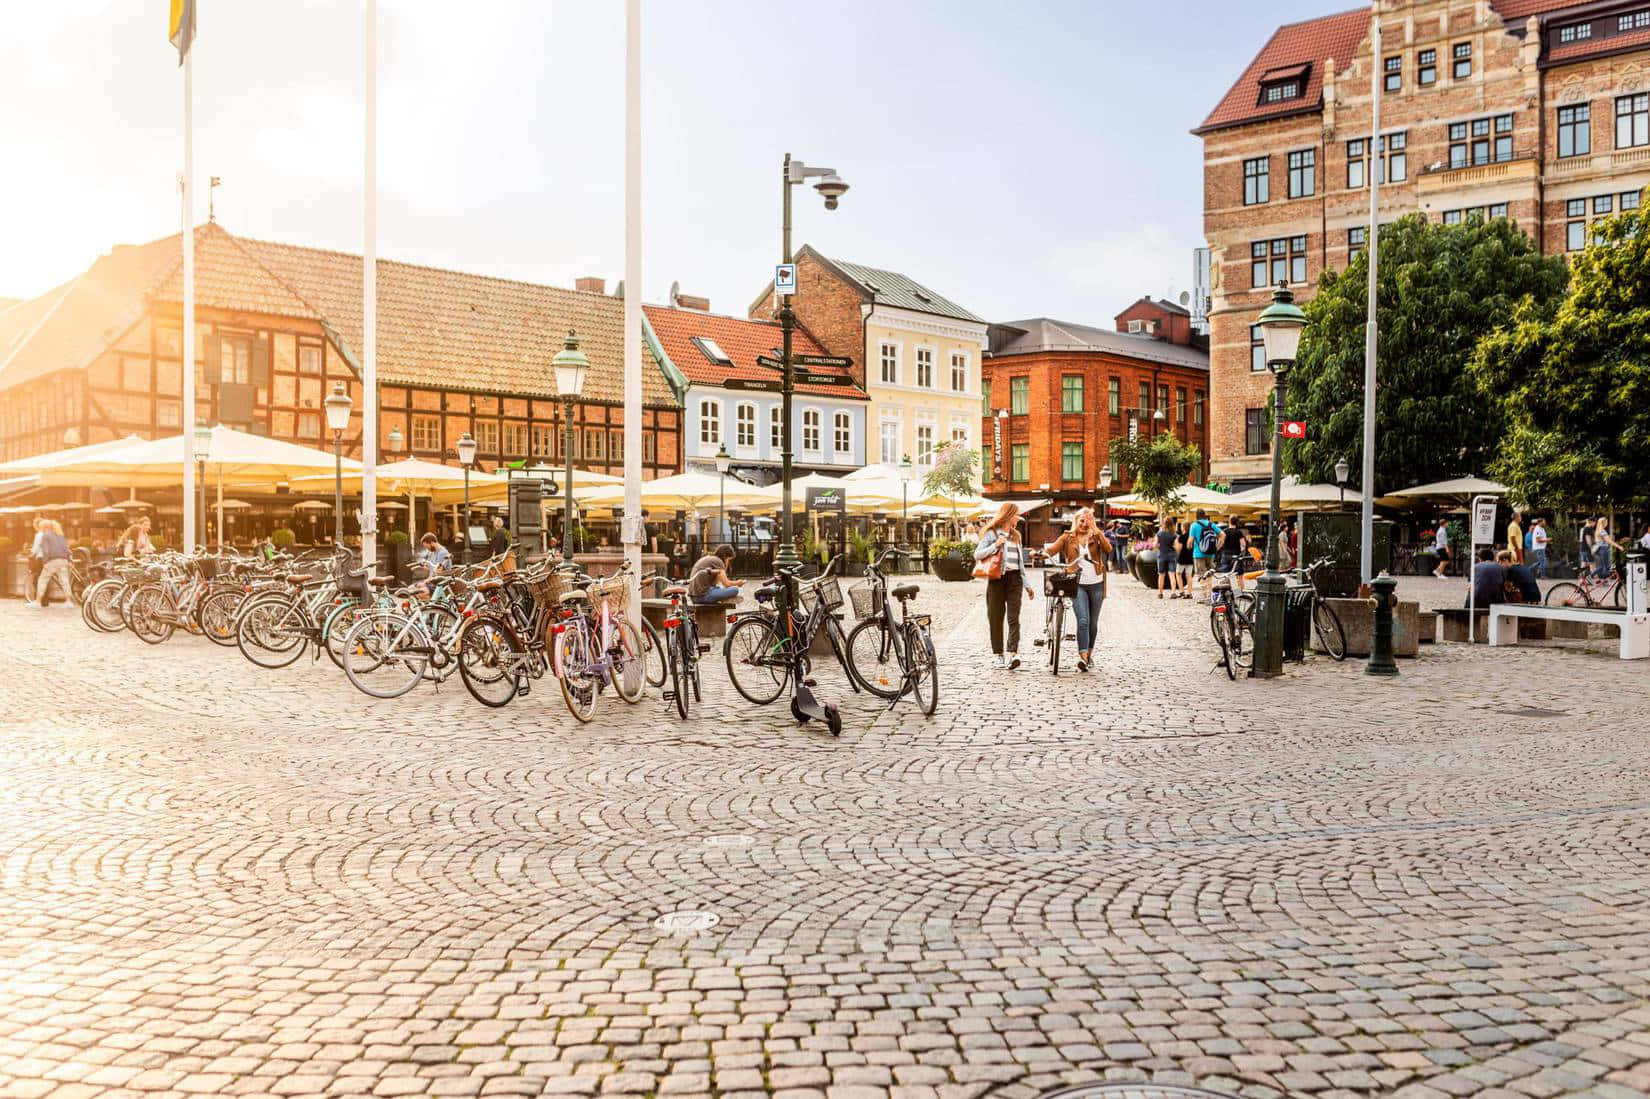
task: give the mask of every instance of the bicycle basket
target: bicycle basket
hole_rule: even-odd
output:
[[[211,556],[203,556],[195,560],[194,564],[200,577],[207,580],[215,579],[219,574],[219,559]]]
[[[616,615],[624,612],[628,608],[629,589],[628,578],[623,576],[614,576],[606,579],[591,588],[592,601],[600,601],[603,597],[607,600],[610,612]]]
[[[855,618],[861,620],[881,615],[884,597],[882,586],[870,581],[864,581],[849,589],[849,597],[851,601]]]
[[[1075,596],[1078,588],[1078,577],[1074,574],[1068,574],[1061,570],[1050,570],[1044,572],[1044,597]]]
[[[565,575],[552,568],[548,568],[540,572],[536,571],[522,574],[529,592],[538,606],[542,608],[554,608],[563,593],[568,590]]]
[[[828,613],[844,606],[844,599],[840,581],[834,577],[824,577],[810,583],[799,586],[799,594],[803,608],[810,610],[815,603],[821,604]]]
[[[367,595],[367,573],[365,569],[352,571],[342,571],[336,576],[335,585],[339,594],[364,599]]]

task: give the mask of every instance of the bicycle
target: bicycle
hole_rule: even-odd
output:
[[[1043,573],[1044,591],[1048,604],[1045,614],[1045,636],[1034,641],[1035,646],[1045,647],[1051,674],[1058,676],[1063,640],[1076,640],[1076,635],[1065,633],[1065,620],[1068,613],[1076,616],[1072,600],[1077,596],[1078,576],[1064,572],[1058,561],[1051,561]]]
[[[911,614],[909,605],[921,589],[915,584],[900,584],[889,590],[883,562],[903,555],[896,549],[886,550],[875,564],[867,565],[867,583],[851,592],[857,617],[862,619],[848,635],[847,647],[850,671],[871,694],[889,701],[889,710],[904,696],[910,693],[925,716],[932,716],[938,705],[937,661],[930,634],[931,616]],[[890,594],[900,605],[901,615],[896,621],[888,601]],[[897,685],[893,680],[895,669],[898,673]]]
[[[1254,651],[1253,636],[1254,596],[1250,593],[1234,591],[1231,574],[1221,574],[1211,584],[1211,605],[1210,620],[1211,630],[1221,652],[1221,659],[1217,667],[1223,667],[1231,680],[1236,680],[1239,667],[1247,670],[1252,668]]]
[[[811,662],[807,652],[818,629],[825,628],[833,651],[855,692],[860,689],[845,652],[846,640],[833,613],[843,602],[840,584],[832,574],[842,559],[840,554],[828,563],[823,576],[807,584],[800,580],[797,568],[781,568],[770,582],[754,592],[759,604],[774,604],[752,612],[729,614],[730,627],[723,647],[731,681],[740,694],[755,705],[771,704],[789,686],[792,694],[791,713],[800,722],[823,720],[833,736],[840,735],[841,719],[835,704],[820,704],[812,693]]]
[[[1329,557],[1324,557],[1298,570],[1312,589],[1310,615],[1313,629],[1328,656],[1337,662],[1344,661],[1347,654],[1346,638],[1343,625],[1333,607],[1328,604],[1322,590],[1323,582],[1320,578],[1324,571],[1332,567],[1335,561]]]
[[[591,580],[561,595],[561,620],[554,624],[553,665],[570,712],[582,723],[593,720],[595,700],[605,684],[611,685],[621,700],[633,704],[639,701],[645,687],[646,669],[640,634],[623,614],[628,600],[629,573],[625,567],[603,580]]]
[[[663,693],[666,700],[675,702],[678,715],[685,720],[690,715],[689,688],[694,703],[702,701],[700,665],[699,657],[710,651],[710,645],[700,643],[692,602],[687,598],[688,589],[684,584],[665,588],[663,594],[670,602],[663,621],[665,631],[657,648],[666,658],[671,687]]]
[[[1543,599],[1545,605],[1570,607],[1603,608],[1607,600],[1613,609],[1626,610],[1625,588],[1619,570],[1612,569],[1608,576],[1600,580],[1593,572],[1584,572],[1577,581],[1564,581],[1554,584],[1546,593]]]
[[[495,709],[530,691],[530,680],[540,678],[552,666],[548,644],[560,603],[567,593],[569,577],[577,575],[577,566],[544,564],[517,574],[528,597],[525,601],[507,595],[505,581],[492,575],[473,583],[473,591],[486,601],[485,608],[464,620],[456,638],[456,655],[461,681],[475,700]]]

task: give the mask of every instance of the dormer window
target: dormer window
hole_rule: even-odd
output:
[[[731,365],[731,359],[719,346],[714,340],[708,337],[692,337],[692,341],[707,358],[710,362],[721,365]]]
[[[1273,104],[1301,98],[1304,92],[1311,64],[1297,64],[1267,70],[1260,75],[1260,105]]]
[[[1263,102],[1272,103],[1298,98],[1301,94],[1300,81],[1284,81],[1263,86]]]
[[[1583,23],[1564,26],[1559,29],[1559,43],[1568,43],[1583,40],[1590,39],[1592,35],[1592,23]]]
[[[1650,9],[1645,9],[1618,16],[1618,32],[1624,32],[1641,29],[1650,28]]]

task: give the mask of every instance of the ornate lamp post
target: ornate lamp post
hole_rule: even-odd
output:
[[[1109,490],[1113,482],[1113,469],[1109,462],[1100,468],[1099,485],[1101,493],[1101,510],[1099,518],[1099,526],[1102,531],[1106,531],[1106,526],[1109,521]],[[1111,568],[1111,562],[1107,562],[1107,568]]]
[[[903,540],[909,541],[908,520],[908,487],[913,475],[913,463],[909,455],[904,455],[898,466],[899,476],[902,487],[902,527],[901,534]]]
[[[205,477],[205,472],[212,435],[211,428],[204,424],[196,424],[194,431],[197,472],[196,483],[198,493],[197,528],[199,542],[203,547],[206,543],[207,517],[207,495]],[[194,547],[185,547],[189,552],[193,552]]]
[[[791,489],[793,452],[792,410],[794,385],[791,357],[795,315],[791,307],[790,294],[782,297],[779,315],[782,331],[782,428],[783,432],[782,471],[781,544],[775,556],[775,567],[793,568],[801,565],[793,540],[792,493]],[[849,187],[832,169],[811,167],[794,160],[787,152],[782,167],[783,218],[782,223],[782,263],[792,263],[791,236],[791,192],[793,185],[818,176],[815,188],[823,197],[826,210],[834,210]]]
[[[1340,491],[1340,510],[1344,511],[1346,481],[1349,477],[1350,469],[1348,461],[1344,457],[1337,460],[1334,468],[1336,478]]]
[[[1250,675],[1261,677],[1275,677],[1282,674],[1282,642],[1285,602],[1285,579],[1279,571],[1278,533],[1280,526],[1281,428],[1287,373],[1296,360],[1306,320],[1304,313],[1295,304],[1286,283],[1280,282],[1274,293],[1274,302],[1260,314],[1257,323],[1261,330],[1267,362],[1275,377],[1272,453],[1272,472],[1265,574],[1258,580],[1255,631],[1256,655]]]
[[[463,509],[461,516],[460,530],[463,564],[468,565],[471,560],[469,529],[470,522],[469,475],[476,456],[477,442],[467,430],[455,444],[459,461],[464,470]]]
[[[720,444],[718,452],[715,457],[715,467],[718,473],[719,487],[718,525],[720,529],[717,541],[727,541],[727,529],[725,519],[725,478],[731,467],[732,457],[724,443]]]
[[[332,391],[323,402],[327,424],[333,435],[335,462],[334,549],[342,545],[343,518],[341,484],[341,438],[348,425],[353,407],[353,403],[341,382],[335,384]]]
[[[564,420],[564,505],[563,560],[570,565],[573,561],[573,461],[574,439],[573,417],[574,405],[581,393],[589,363],[588,359],[580,349],[576,333],[570,329],[563,348],[552,360],[557,394],[563,402]]]

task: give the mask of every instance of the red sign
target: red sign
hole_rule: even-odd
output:
[[[1284,421],[1281,426],[1281,433],[1285,438],[1302,439],[1306,438],[1306,424],[1302,421]]]

